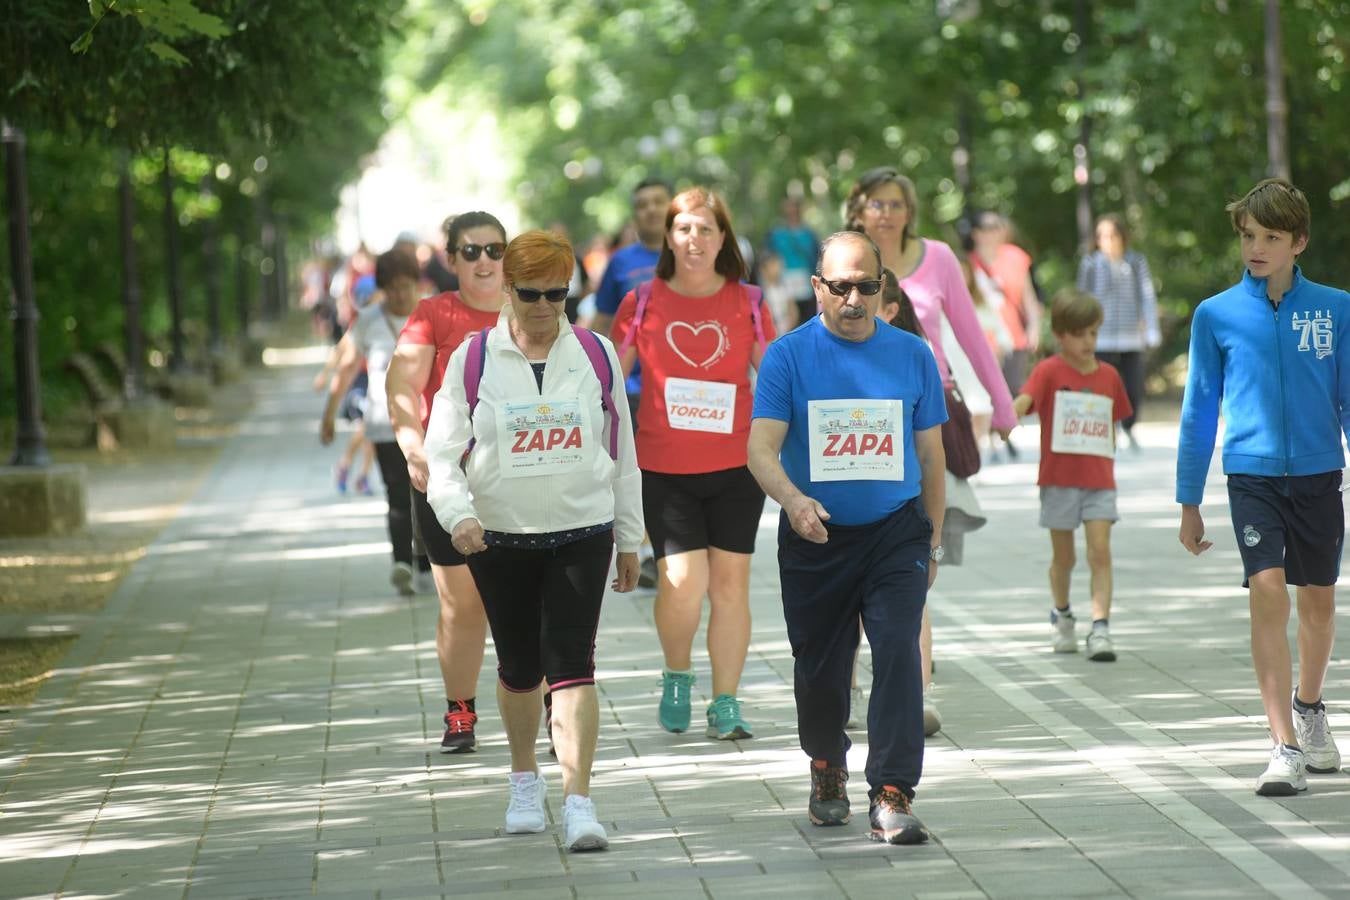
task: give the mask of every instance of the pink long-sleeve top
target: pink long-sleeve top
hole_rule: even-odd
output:
[[[956,256],[946,243],[922,238],[924,251],[918,267],[907,277],[900,279],[900,284],[912,301],[917,317],[927,336],[944,380],[950,385],[951,374],[942,346],[943,318],[950,324],[957,342],[965,353],[982,385],[991,397],[993,407],[992,424],[995,429],[1013,428],[1017,421],[1010,391],[986,338]]]

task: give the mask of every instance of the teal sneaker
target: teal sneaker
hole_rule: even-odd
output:
[[[679,672],[663,669],[663,690],[658,716],[661,726],[669,732],[681,733],[689,729],[691,715],[691,689],[696,679],[692,672]]]
[[[722,740],[735,740],[752,738],[753,734],[741,717],[739,700],[730,694],[720,694],[707,709],[707,737]]]

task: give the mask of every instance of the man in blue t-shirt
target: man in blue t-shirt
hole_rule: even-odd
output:
[[[608,336],[616,313],[624,296],[640,284],[653,278],[664,241],[667,214],[673,195],[671,186],[661,179],[647,177],[637,185],[632,194],[634,218],[638,241],[616,251],[608,262],[595,296],[596,311],[590,328],[597,333]],[[636,420],[636,395],[640,394],[640,371],[636,364],[625,385]]]
[[[874,653],[866,770],[872,838],[907,845],[927,840],[928,832],[912,812],[911,802],[921,774],[924,746],[919,638],[923,607],[943,553],[939,540],[945,504],[945,462],[940,427],[947,416],[942,382],[932,353],[919,338],[876,320],[882,287],[880,252],[864,234],[842,231],[824,240],[812,285],[823,314],[771,344],[760,367],[749,442],[749,467],[763,489],[782,506],[779,529],[779,566],[785,620],[793,654],[800,745],[811,759],[812,791],[807,813],[815,825],[842,825],[851,817],[846,792],[850,682],[860,615]]]

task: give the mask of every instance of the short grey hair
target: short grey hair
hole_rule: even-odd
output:
[[[841,241],[848,241],[862,244],[871,251],[876,263],[876,269],[879,278],[883,269],[879,248],[866,234],[857,231],[846,230],[833,233],[822,241],[815,267],[815,274],[819,277],[822,273],[823,260],[829,248],[835,243]]]

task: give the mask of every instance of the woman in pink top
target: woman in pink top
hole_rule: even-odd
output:
[[[929,339],[941,373],[950,384],[950,370],[940,341],[947,323],[993,403],[993,428],[1006,438],[1017,421],[1010,392],[986,338],[955,253],[943,242],[916,237],[917,195],[912,181],[891,167],[881,167],[867,171],[852,188],[846,202],[846,227],[867,234],[880,249],[883,267],[895,273],[909,298]]]
[[[948,325],[993,403],[992,426],[1006,441],[1017,421],[1009,389],[987,340],[955,253],[944,243],[917,237],[917,193],[913,182],[890,166],[867,170],[850,190],[845,207],[846,228],[865,233],[880,249],[883,268],[893,271],[910,299],[946,383],[951,384],[951,373],[942,344],[943,329]],[[940,729],[940,719],[930,693],[932,668],[930,619],[925,606],[920,639],[924,689],[924,734],[932,735]]]

